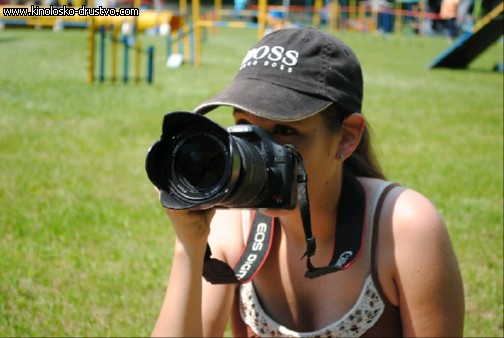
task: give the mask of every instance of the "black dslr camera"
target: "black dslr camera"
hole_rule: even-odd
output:
[[[279,209],[295,209],[297,201],[297,183],[299,156],[292,146],[276,144],[266,131],[259,127],[251,125],[237,125],[225,129],[203,116],[188,112],[174,112],[165,115],[163,125],[161,138],[150,147],[146,159],[146,169],[149,179],[161,191],[161,202],[164,207],[175,209],[204,209],[212,207]]]

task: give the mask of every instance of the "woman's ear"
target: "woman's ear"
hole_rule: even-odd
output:
[[[343,160],[351,156],[359,144],[364,130],[365,124],[365,120],[362,114],[358,113],[354,113],[345,118],[341,130],[341,139],[339,144],[337,158]]]

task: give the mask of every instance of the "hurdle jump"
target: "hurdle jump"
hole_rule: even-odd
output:
[[[98,70],[98,76],[95,75],[95,28],[93,23],[91,23],[89,39],[88,82],[93,84],[96,80],[101,83],[109,80],[113,83],[117,82],[120,78],[117,72],[119,56],[118,50],[121,46],[123,50],[122,82],[127,83],[131,80],[137,83],[144,79],[150,85],[153,81],[153,69],[154,47],[150,46],[145,49],[141,48],[141,44],[139,38],[134,34],[130,36],[126,35],[119,37],[119,27],[110,26],[107,33],[107,28],[103,25],[99,26]],[[140,74],[142,54],[147,54],[147,59],[145,76],[143,79]],[[111,64],[109,72],[106,71],[107,42],[110,44]],[[130,49],[134,54],[134,75],[130,76]]]

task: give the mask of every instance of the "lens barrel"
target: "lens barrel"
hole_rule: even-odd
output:
[[[239,153],[240,165],[241,169],[238,183],[237,184],[238,187],[246,187],[239,189],[235,189],[229,197],[224,201],[225,205],[235,207],[240,207],[252,205],[262,197],[261,192],[267,184],[268,172],[265,161],[258,149],[242,139],[232,136],[234,147]]]

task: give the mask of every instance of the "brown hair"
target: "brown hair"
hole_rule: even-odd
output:
[[[370,127],[367,122],[366,122],[360,142],[356,149],[350,157],[345,160],[345,165],[357,176],[383,179],[387,179],[384,174],[374,152],[371,140],[371,132]],[[331,104],[328,108],[324,109],[321,113],[325,120],[328,128],[333,131],[338,132],[340,131],[345,117],[351,115],[338,108],[336,104]]]

